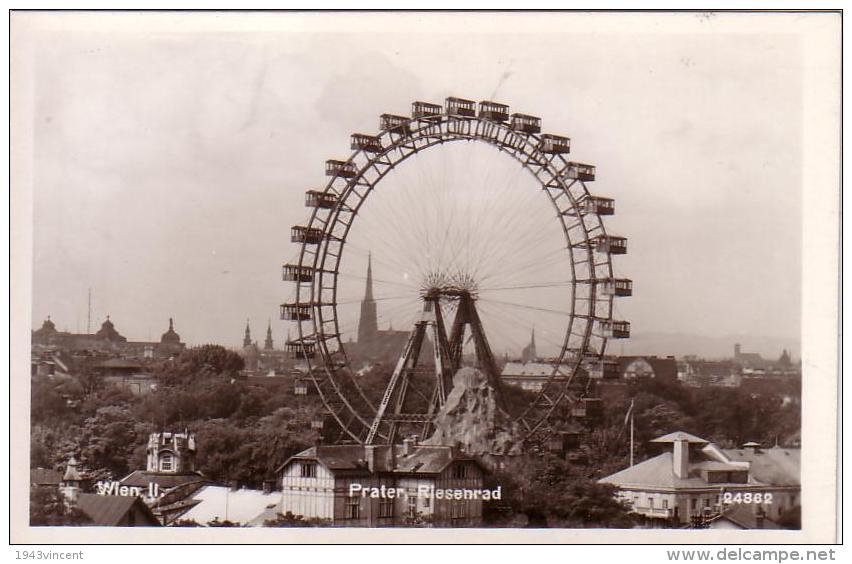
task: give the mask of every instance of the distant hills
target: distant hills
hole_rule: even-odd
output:
[[[744,335],[706,336],[691,334],[659,333],[633,333],[630,339],[610,341],[607,348],[609,354],[623,354],[628,355],[639,354],[663,356],[673,355],[679,357],[690,355],[711,359],[731,358],[734,354],[734,344],[739,343],[743,353],[757,353],[767,360],[777,360],[784,349],[789,350],[792,359],[800,359],[800,339]]]

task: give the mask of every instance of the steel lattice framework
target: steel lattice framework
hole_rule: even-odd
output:
[[[352,153],[347,160],[327,160],[326,173],[330,178],[324,189],[307,191],[306,205],[313,209],[307,224],[292,227],[292,241],[300,245],[298,264],[284,264],[283,278],[296,284],[296,302],[281,305],[281,318],[298,322],[298,335],[285,346],[296,357],[305,360],[322,402],[348,436],[363,444],[370,431],[377,409],[356,383],[342,342],[337,310],[338,279],[347,237],[361,207],[382,179],[404,161],[419,152],[453,141],[473,141],[485,143],[514,158],[535,178],[555,210],[563,232],[572,273],[569,321],[558,358],[553,363],[553,371],[534,400],[518,418],[528,437],[543,430],[553,410],[567,402],[576,402],[583,390],[575,381],[579,371],[604,370],[607,339],[628,337],[630,323],[613,319],[613,299],[633,293],[631,280],[614,278],[611,255],[626,253],[626,238],[607,234],[602,217],[614,213],[613,200],[592,195],[585,184],[595,178],[595,167],[566,160],[571,141],[566,137],[541,133],[540,118],[517,113],[509,115],[508,106],[485,101],[478,103],[449,97],[444,106],[414,101],[411,117],[382,114],[378,135],[352,134],[351,142]]]

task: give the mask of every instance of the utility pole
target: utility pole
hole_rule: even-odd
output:
[[[88,290],[88,296],[87,319],[87,326],[86,330],[87,334],[91,334],[91,315],[92,311],[91,307],[92,303],[91,299],[91,287]]]

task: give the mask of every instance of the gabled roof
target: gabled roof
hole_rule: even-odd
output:
[[[105,495],[79,493],[77,500],[77,507],[85,513],[96,526],[117,526],[131,509],[137,510],[142,513],[146,522],[138,525],[159,526],[159,522],[147,506],[138,497]]]
[[[709,441],[688,433],[681,431],[670,433],[656,438],[650,441],[652,443],[672,443],[676,441],[685,440],[692,444],[708,444]]]

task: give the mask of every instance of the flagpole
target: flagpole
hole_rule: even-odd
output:
[[[630,419],[630,447],[629,464],[631,468],[634,464],[634,420],[633,411],[631,408]]]

